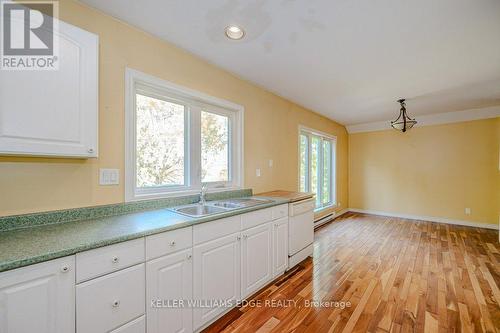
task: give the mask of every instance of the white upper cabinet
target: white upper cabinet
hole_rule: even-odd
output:
[[[55,38],[59,38],[59,70],[22,70],[12,71],[2,70],[0,74],[0,155],[24,155],[85,158],[98,156],[98,36],[69,24],[59,21],[59,32]]]

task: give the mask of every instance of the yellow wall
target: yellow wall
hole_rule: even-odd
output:
[[[347,207],[348,193],[347,163],[348,135],[343,126],[279,97],[210,64],[172,45],[72,0],[60,1],[60,19],[99,35],[100,39],[99,98],[99,159],[82,160],[0,157],[0,216],[4,215],[124,202],[124,71],[127,66],[175,83],[245,106],[245,153],[244,166],[245,170],[244,185],[254,189],[255,193],[275,189],[298,190],[297,146],[298,126],[300,124],[337,136],[338,142],[337,174],[338,180],[338,197],[342,205],[339,209]],[[121,168],[120,186],[98,186],[98,168]],[[262,176],[257,178],[254,171],[257,167],[262,169]],[[268,159],[274,159],[274,168],[268,168]]]
[[[499,146],[500,138],[500,118],[415,128],[405,134],[392,130],[353,134],[349,135],[349,204],[351,208],[425,216],[439,217],[481,223],[497,224],[499,219],[500,201]],[[471,215],[465,215],[465,207],[471,208]]]
[[[339,209],[350,207],[361,209],[447,218],[484,223],[497,223],[500,204],[499,146],[500,138],[500,118],[444,125],[416,128],[405,134],[389,131],[353,134],[348,136],[344,127],[328,119],[277,96],[208,63],[172,45],[72,0],[60,1],[60,15],[63,20],[99,35],[100,39],[99,140],[100,158],[85,160],[8,157],[0,157],[0,216],[32,212],[124,202],[124,70],[127,66],[161,78],[245,106],[245,186],[253,188],[256,193],[275,189],[296,190],[298,186],[297,153],[297,133],[299,124],[338,136],[337,175]],[[120,186],[98,186],[98,168],[121,168]],[[255,177],[255,168],[262,169],[262,177]],[[464,214],[465,206],[473,210],[470,216]],[[274,168],[268,168],[268,159],[274,159]]]

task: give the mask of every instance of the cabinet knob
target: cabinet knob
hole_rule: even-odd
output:
[[[119,300],[115,300],[112,302],[112,306],[116,308],[117,307],[119,307],[120,303],[120,301]]]
[[[94,149],[93,148],[89,148],[88,151],[88,153],[93,153],[94,151]]]
[[[173,246],[171,247],[175,246],[176,242],[175,241],[171,241],[170,244],[170,246]]]
[[[235,238],[239,241],[241,240],[241,236],[239,235]]]
[[[68,266],[64,266],[62,267],[61,268],[61,272],[66,273],[70,271],[70,267]]]
[[[243,235],[243,238],[246,239],[248,238],[248,235],[244,234],[246,235]]]
[[[118,263],[119,262],[119,258],[116,256],[115,255],[112,259],[113,264],[114,263]]]
[[[187,257],[188,261],[189,260],[192,258],[192,254],[188,254]]]

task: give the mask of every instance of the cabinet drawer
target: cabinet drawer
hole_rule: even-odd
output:
[[[76,254],[76,279],[77,283],[109,273],[137,264],[143,262],[145,257],[144,250],[144,238],[134,240],[125,242],[92,250]]]
[[[315,199],[311,199],[309,200],[296,202],[289,205],[289,216],[294,216],[302,214],[309,211],[313,211],[315,206]]]
[[[272,220],[272,208],[265,208],[267,209],[263,209],[244,214],[241,217],[241,222],[242,230],[250,228],[258,225],[263,224]]]
[[[145,312],[145,264],[141,264],[77,285],[76,290],[76,321],[77,333],[93,333],[108,332],[144,314]]]
[[[275,220],[284,217],[288,216],[288,204],[284,204],[272,208],[272,219]]]
[[[177,229],[179,230],[170,231],[146,237],[146,260],[152,259],[184,249],[192,246],[192,227],[186,227],[188,228]]]
[[[142,316],[110,332],[111,333],[145,333],[146,331],[145,316]]]
[[[194,244],[198,244],[221,237],[240,231],[240,227],[241,216],[234,216],[232,217],[225,218],[200,224],[193,227],[193,240]]]

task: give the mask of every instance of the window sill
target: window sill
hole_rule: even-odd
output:
[[[131,197],[126,199],[126,202],[130,202],[146,200],[159,199],[166,198],[183,197],[200,194],[201,189],[192,189],[186,190],[175,191],[164,193],[156,193],[136,194]],[[208,188],[205,193],[215,193],[229,191],[240,190],[244,187],[234,186],[233,187],[215,188]]]

